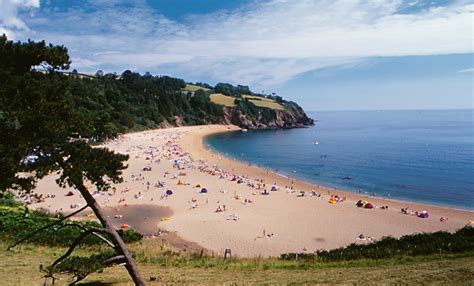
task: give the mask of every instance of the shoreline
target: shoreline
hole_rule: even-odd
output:
[[[282,174],[277,171],[267,167],[254,164],[249,161],[241,160],[232,157],[212,148],[213,147],[205,143],[208,137],[221,133],[234,132],[240,132],[240,129],[241,128],[229,131],[226,130],[222,131],[217,131],[207,134],[202,137],[202,148],[215,155],[223,157],[228,160],[244,165],[248,165],[262,170],[263,171],[270,171],[271,174],[282,178],[297,181],[309,186],[320,186],[320,188],[328,190],[336,190],[341,193],[348,194],[356,195],[362,198],[369,199],[380,199],[385,201],[403,204],[410,204],[414,205],[427,206],[431,208],[441,208],[465,212],[470,212],[474,213],[474,209],[466,209],[448,205],[438,204],[430,202],[417,201],[413,201],[409,199],[402,199],[390,197],[378,196],[374,196],[361,193],[357,193],[356,190],[351,191],[347,188],[341,187],[342,188],[326,186],[322,183],[308,181],[302,178],[292,177],[289,175]],[[259,132],[257,131],[251,131],[254,132]]]
[[[464,226],[474,219],[474,212],[408,202],[400,202],[365,196],[337,189],[323,187],[293,178],[294,193],[287,193],[284,188],[293,181],[272,171],[228,158],[207,148],[204,143],[205,137],[216,133],[240,130],[237,126],[221,125],[204,125],[152,130],[129,134],[103,145],[117,152],[129,154],[128,168],[123,173],[124,182],[114,186],[116,190],[94,194],[101,207],[118,207],[152,205],[171,208],[173,214],[170,220],[162,221],[152,226],[174,234],[184,241],[200,246],[210,252],[220,255],[228,248],[232,249],[232,254],[239,257],[276,256],[290,252],[312,252],[318,249],[330,249],[361,242],[355,239],[361,234],[377,239],[389,235],[396,237],[417,232],[454,231]],[[84,203],[79,196],[64,196],[67,191],[56,186],[54,176],[41,180],[36,191],[45,195],[57,190],[56,197],[31,206],[63,211],[76,204]],[[256,179],[270,187],[274,182],[280,189],[267,195],[260,195],[262,191],[248,185]],[[400,213],[400,209],[408,206],[410,210],[429,211],[431,216],[424,219]],[[355,202],[360,199],[367,200],[376,206],[389,205],[388,209],[365,209],[356,207]],[[327,203],[331,193],[345,198],[345,202],[333,204]],[[301,189],[309,193],[314,188],[321,196],[296,196]],[[239,184],[231,178],[239,175],[247,183]],[[439,217],[449,217],[449,222],[441,223]],[[163,195],[168,190],[172,190],[172,196]],[[226,211],[216,212],[222,205]],[[200,193],[203,186],[209,191]],[[157,186],[158,182],[163,182],[164,187]]]
[[[231,163],[238,164],[244,169],[249,168],[246,172],[256,169],[261,172],[266,173],[269,177],[273,178],[277,181],[282,179],[287,182],[290,181],[294,181],[297,185],[317,190],[317,189],[341,193],[347,196],[361,199],[365,199],[385,201],[402,205],[403,204],[407,204],[407,205],[431,208],[437,208],[441,209],[472,213],[474,216],[474,210],[458,208],[453,206],[449,206],[399,199],[374,196],[361,194],[340,188],[334,187],[330,187],[307,181],[306,180],[281,174],[270,168],[259,166],[247,161],[237,159],[221,153],[215,150],[210,147],[206,146],[205,142],[207,138],[216,134],[230,132],[239,132],[241,128],[234,126],[232,130],[213,130],[206,133],[199,138],[199,136],[191,140],[201,140],[201,148],[191,147],[190,143],[186,146],[191,149],[196,153],[192,155],[210,156],[210,159],[216,160],[216,157],[222,157],[215,162],[223,161],[222,159],[228,160]],[[306,191],[310,191],[307,188]]]

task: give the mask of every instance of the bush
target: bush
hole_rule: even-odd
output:
[[[29,211],[20,205],[11,206],[0,203],[0,237],[10,240],[15,241],[19,240],[38,229],[53,223],[59,219],[48,216],[43,210],[35,211]],[[91,221],[74,221],[66,220],[60,224],[40,232],[26,241],[39,245],[58,246],[68,246],[83,232],[82,228],[101,227],[99,223]],[[129,243],[138,241],[142,239],[143,235],[132,229],[129,229],[125,231],[119,230],[119,234],[123,237],[124,242]],[[92,245],[100,243],[100,239],[91,234],[82,241],[82,245]]]
[[[284,260],[294,260],[298,254],[298,259],[306,260],[313,259],[324,262],[347,261],[362,259],[383,259],[404,256],[415,256],[439,254],[450,254],[465,253],[474,251],[474,228],[470,226],[466,226],[453,233],[445,232],[441,231],[432,233],[422,233],[403,236],[399,239],[391,237],[385,237],[373,243],[363,245],[353,244],[343,247],[331,250],[317,250],[314,254],[300,253],[299,254],[293,253],[282,254],[280,258]]]

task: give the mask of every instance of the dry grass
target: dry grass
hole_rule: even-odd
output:
[[[423,260],[414,260],[406,259],[402,261],[388,263],[373,261],[371,266],[360,266],[348,262],[345,266],[329,265],[312,268],[272,268],[281,266],[277,260],[271,261],[263,259],[235,260],[227,263],[216,257],[210,262],[220,260],[219,265],[209,266],[168,266],[164,263],[143,261],[153,261],[152,256],[159,255],[167,248],[158,247],[154,241],[146,241],[129,247],[137,255],[140,271],[147,280],[150,276],[160,276],[161,282],[154,282],[149,285],[157,285],[161,283],[176,284],[220,285],[263,284],[377,284],[385,283],[390,284],[421,284],[432,283],[439,284],[472,285],[474,278],[474,257],[448,258],[431,258]],[[14,251],[6,251],[5,243],[0,243],[0,285],[41,285],[44,281],[38,268],[40,264],[47,265],[66,250],[57,248],[37,247],[28,245],[22,246]],[[84,281],[82,285],[132,285],[127,273],[123,267],[117,266],[107,269],[102,273],[93,274]],[[65,285],[70,281],[63,276],[58,285]],[[79,250],[79,254],[85,254],[86,250]],[[267,267],[263,267],[268,263],[276,263]],[[147,258],[141,256],[146,252]]]
[[[200,89],[205,90],[203,91],[207,91],[210,89],[199,86],[190,84],[186,84],[186,87],[183,89],[189,91],[194,92]]]
[[[247,99],[254,104],[259,107],[263,107],[270,108],[276,110],[283,110],[285,109],[284,106],[271,99],[266,98],[262,97],[247,95],[242,96]]]
[[[225,94],[216,93],[215,94],[211,94],[210,97],[211,101],[214,103],[228,107],[232,107],[235,106],[235,102],[234,104],[235,99],[234,97],[223,95]]]

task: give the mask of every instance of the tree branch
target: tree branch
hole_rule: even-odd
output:
[[[107,259],[104,262],[103,260],[104,265],[108,265],[118,263],[116,264],[126,262],[126,257],[123,255],[118,255]]]
[[[82,233],[71,245],[65,254],[60,257],[56,260],[55,260],[51,266],[52,267],[53,267],[66,258],[70,255],[83,239],[87,236],[92,233],[92,230],[88,230],[88,231]]]
[[[90,206],[87,203],[85,206],[74,212],[66,216],[65,216],[57,221],[46,226],[40,228],[27,235],[23,238],[16,242],[12,245],[7,248],[7,250],[9,250],[14,247],[28,239],[32,237],[38,233],[53,226],[60,224],[63,221],[81,212]]]
[[[103,241],[111,247],[115,249],[116,245],[114,244],[109,240],[103,236],[98,233],[105,233],[110,235],[110,232],[103,228],[93,227],[87,228],[79,224],[78,224],[71,222],[73,223],[66,224],[59,227],[58,230],[65,227],[71,226],[79,228],[85,231],[92,231],[91,234],[97,237]]]
[[[95,232],[92,232],[93,236],[94,235],[105,242],[106,243],[111,247],[115,249],[116,247],[116,245],[114,244],[109,240],[103,236]]]

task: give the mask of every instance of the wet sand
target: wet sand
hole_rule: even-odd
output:
[[[156,235],[159,230],[160,219],[163,218],[170,217],[172,214],[171,208],[154,205],[131,205],[126,207],[109,207],[103,208],[104,212],[114,225],[118,228],[120,228],[122,224],[126,224],[133,228],[145,236]]]

